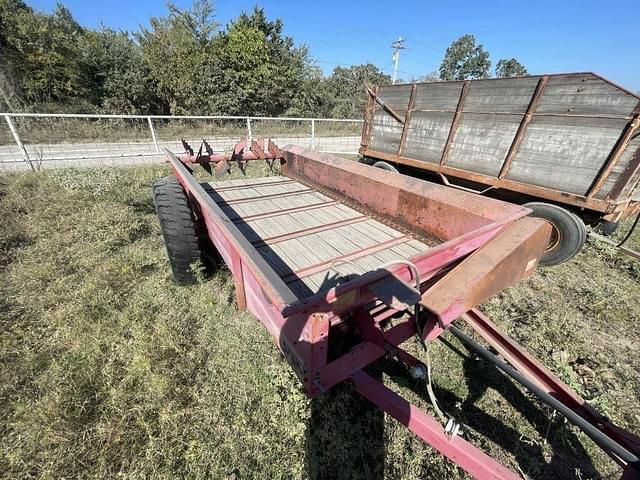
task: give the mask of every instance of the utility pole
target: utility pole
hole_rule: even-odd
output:
[[[392,58],[394,64],[392,80],[392,84],[396,84],[398,66],[400,54],[400,50],[408,48],[404,45],[405,39],[399,37],[397,41],[394,41],[391,45],[392,49],[394,50]]]

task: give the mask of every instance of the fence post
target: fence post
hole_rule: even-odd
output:
[[[249,150],[251,148],[252,140],[252,134],[251,121],[250,117],[248,117],[246,118],[247,128],[247,141],[249,146]]]
[[[147,117],[148,123],[152,137],[155,148],[157,153],[160,153],[159,145],[158,144],[155,130],[151,116]]]
[[[311,149],[314,150],[315,150],[315,119],[312,119],[311,122]]]
[[[16,129],[9,115],[4,115],[5,120],[9,127],[11,133],[26,162],[33,168],[29,155],[20,138]]]

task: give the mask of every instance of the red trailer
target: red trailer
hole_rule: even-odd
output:
[[[282,176],[198,183],[187,162],[166,151],[175,175],[154,183],[154,199],[175,279],[183,284],[195,281],[189,265],[198,260],[220,256],[233,274],[238,306],[249,310],[266,326],[310,397],[317,396],[341,382],[350,382],[354,389],[476,478],[520,478],[461,437],[456,419],[441,416],[434,396],[431,400],[440,420],[420,410],[365,372],[366,367],[384,357],[406,366],[407,374],[430,382],[428,365],[401,348],[403,343],[415,336],[423,346],[446,332],[452,334],[578,426],[624,468],[624,478],[640,478],[640,439],[610,423],[505,335],[475,307],[499,291],[532,274],[549,240],[551,228],[547,222],[528,216],[530,209],[292,146],[280,150]],[[485,340],[494,350],[490,351],[453,324],[458,319]]]

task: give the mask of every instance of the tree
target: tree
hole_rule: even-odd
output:
[[[391,83],[391,78],[372,64],[337,67],[328,78],[311,60],[306,45],[296,45],[293,39],[285,35],[281,19],[270,20],[261,7],[242,13],[222,29],[215,20],[212,0],[195,0],[189,9],[181,9],[170,3],[165,16],[151,18],[149,27],[132,34],[104,28],[96,30],[81,27],[66,8],[59,4],[52,13],[36,12],[22,0],[0,0],[0,110],[30,110],[56,112],[100,112],[130,114],[232,114],[236,115],[357,117],[362,115],[366,101],[364,83],[382,85]]]
[[[415,79],[416,82],[436,82],[440,81],[440,78],[437,71],[433,71],[433,72],[420,76]]]
[[[215,51],[222,73],[219,96],[219,111],[229,114],[281,115],[289,110],[295,103],[309,71],[308,51],[306,46],[296,47],[292,38],[283,35],[283,23],[279,18],[270,22],[262,8],[255,7],[251,13],[242,12],[237,19],[231,22],[217,40]]]
[[[365,85],[386,85],[391,84],[391,77],[380,70],[374,65],[369,63],[347,67],[336,67],[331,76],[324,81],[321,86],[321,100],[317,110],[319,115],[324,117],[345,118],[357,118],[362,117],[367,98]]]
[[[214,111],[215,84],[221,77],[214,53],[214,34],[219,26],[214,19],[213,6],[209,0],[196,0],[189,10],[181,10],[173,4],[169,4],[169,15],[165,17],[152,17],[150,21],[150,29],[144,28],[136,35],[140,43],[145,64],[160,96],[166,100],[171,114],[195,114],[210,113]]]
[[[527,70],[515,57],[510,59],[502,59],[498,61],[496,65],[495,72],[496,77],[508,77],[523,76],[528,74]]]
[[[491,63],[489,57],[489,53],[484,49],[482,45],[476,45],[475,36],[467,34],[452,42],[446,51],[445,56],[439,70],[441,80],[461,80],[483,78],[489,77],[488,76]]]
[[[52,14],[36,13],[21,0],[0,0],[0,43],[2,47],[2,72],[0,76],[2,95],[5,102],[16,104],[16,95],[20,97],[20,102],[44,110],[53,103],[63,103],[91,108],[83,101],[91,87],[87,79],[82,61],[81,42],[84,31],[64,6],[58,4]]]
[[[103,27],[101,31],[86,31],[83,47],[84,62],[92,85],[89,100],[104,112],[118,114],[133,114],[156,113],[166,110],[166,105],[159,97],[149,69],[145,63],[142,50],[133,40],[128,32],[119,32]]]

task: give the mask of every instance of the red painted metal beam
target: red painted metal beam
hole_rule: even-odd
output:
[[[355,390],[371,402],[379,407],[406,427],[424,441],[477,479],[507,479],[511,480],[520,479],[521,477],[508,469],[479,449],[459,436],[451,437],[437,420],[403,398],[364,372],[360,371],[355,373],[351,377]]]
[[[618,427],[608,419],[601,415],[583,399],[522,348],[513,340],[501,331],[485,316],[478,309],[472,309],[461,317],[504,358],[510,364],[523,375],[527,377],[543,390],[550,394],[619,444],[637,456],[640,456],[640,438]]]
[[[547,223],[539,219],[526,217],[508,226],[501,232],[461,262],[444,277],[423,294],[421,304],[433,314],[425,329],[429,339],[441,333],[443,328],[468,310],[483,302],[501,290],[532,274],[548,242],[551,228]]]

